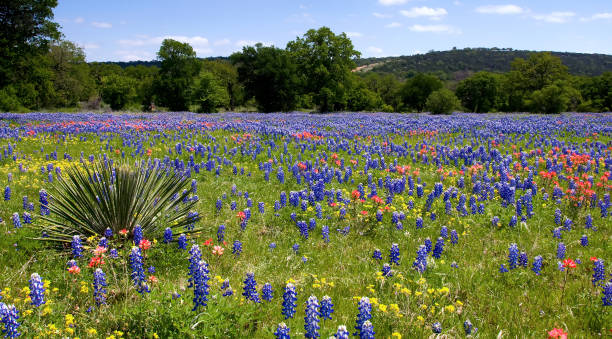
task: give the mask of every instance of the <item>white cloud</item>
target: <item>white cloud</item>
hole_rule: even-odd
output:
[[[409,29],[414,32],[421,32],[442,33],[455,34],[459,34],[462,32],[461,31],[451,26],[447,25],[426,25],[414,24],[416,25],[412,25]]]
[[[148,60],[152,60],[155,58],[154,54],[148,51],[134,50],[119,50],[114,53],[119,57],[120,61],[127,61]]]
[[[575,13],[571,12],[553,12],[549,14],[539,15],[534,15],[533,18],[537,20],[546,22],[551,23],[564,23],[568,21],[573,17],[575,16]]]
[[[385,6],[400,5],[407,3],[410,0],[380,0],[378,1],[381,5]]]
[[[237,47],[241,48],[247,46],[253,46],[258,43],[260,43],[264,46],[272,46],[272,42],[268,42],[249,40],[238,40],[234,45]]]
[[[445,8],[432,8],[424,6],[422,7],[414,7],[409,10],[401,10],[400,13],[404,16],[411,18],[424,17],[428,17],[432,19],[438,19],[448,14]]]
[[[601,20],[603,20],[612,19],[612,13],[610,12],[605,12],[603,13],[597,13],[595,14],[590,17],[585,17],[581,18],[581,21]]]
[[[74,22],[78,24],[80,24],[84,22],[85,21],[84,18],[80,17],[76,17],[78,18],[75,18]]]
[[[383,52],[383,50],[381,48],[373,46],[369,46],[366,51],[372,54],[382,54]]]
[[[393,16],[389,14],[382,14],[377,12],[373,12],[372,15],[378,18],[389,18]]]
[[[402,25],[401,23],[397,22],[392,22],[384,26],[387,28],[394,28],[401,27]]]
[[[228,39],[220,39],[222,40],[218,40],[213,43],[214,46],[221,46],[230,44],[232,42]]]
[[[95,21],[91,23],[91,25],[97,28],[102,28],[106,29],[108,28],[112,28],[112,24],[107,22],[95,22]]]
[[[476,12],[484,14],[500,14],[504,15],[513,14],[520,14],[524,12],[524,9],[516,5],[510,4],[505,5],[491,5],[481,6],[476,8]]]
[[[358,38],[363,36],[363,34],[359,32],[346,32],[346,35],[350,38]]]

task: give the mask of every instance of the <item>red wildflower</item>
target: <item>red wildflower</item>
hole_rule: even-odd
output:
[[[78,266],[74,265],[75,266],[72,266],[68,268],[68,272],[75,275],[80,273],[80,268]]]
[[[206,240],[203,245],[206,246],[208,246],[213,245],[213,241],[212,238],[210,238]]]
[[[144,239],[139,243],[139,247],[143,250],[148,250],[151,246],[151,242],[149,240],[145,239]]]
[[[88,265],[91,268],[97,267],[102,265],[105,264],[105,263],[102,257],[96,256],[97,257],[92,257]]]
[[[565,259],[563,262],[563,267],[570,268],[574,268],[576,267],[576,263],[571,259]]]
[[[125,236],[129,233],[128,232],[127,229],[123,228],[125,229],[121,229],[119,232],[120,235]]]
[[[549,335],[548,337],[549,339],[556,338],[563,339],[567,339],[567,334],[563,329],[559,328],[553,328],[553,330],[549,331],[548,334]]]
[[[351,194],[352,198],[355,199],[355,200],[360,198],[360,192],[357,190],[353,190]]]
[[[245,213],[242,211],[241,211],[237,213],[237,217],[240,218],[241,221],[245,219],[246,217]]]

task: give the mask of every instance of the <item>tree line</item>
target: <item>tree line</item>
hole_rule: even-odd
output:
[[[354,71],[360,54],[345,33],[336,34],[327,27],[311,29],[282,48],[259,44],[247,46],[227,59],[200,60],[189,44],[170,39],[164,40],[158,50],[156,66],[136,65],[123,68],[113,63],[86,62],[82,48],[62,38],[58,25],[52,21],[56,0],[19,0],[0,4],[0,111],[22,111],[72,107],[89,110],[107,107],[113,110],[158,110],[211,112],[241,110],[256,110],[264,112],[285,112],[294,110],[416,112],[448,113],[452,111],[487,112],[523,112],[556,113],[566,111],[610,111],[612,107],[612,71],[596,76],[572,76],[559,57],[543,52],[512,60],[508,72],[478,72],[459,82],[444,80],[436,73],[414,73],[404,80],[397,75]]]

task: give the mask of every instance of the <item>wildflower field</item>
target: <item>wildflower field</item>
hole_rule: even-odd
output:
[[[0,204],[0,328],[4,337],[73,338],[318,338],[419,338],[436,336],[494,338],[612,337],[612,201],[612,114],[525,115],[484,115],[468,114],[445,116],[386,114],[206,114],[174,113],[152,115],[34,114],[0,114],[0,178],[5,192]],[[129,202],[134,209],[110,203],[124,173],[145,173],[146,179],[173,178],[180,194],[139,193]],[[124,225],[107,216],[121,213],[130,223]],[[126,185],[121,193],[153,192]]]

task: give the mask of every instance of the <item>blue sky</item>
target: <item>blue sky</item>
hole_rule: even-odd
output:
[[[163,38],[169,37],[190,43],[200,57],[215,56],[227,56],[244,46],[260,42],[284,48],[287,42],[301,35],[310,28],[329,26],[335,33],[346,32],[364,57],[406,55],[436,50],[470,47],[508,47],[517,49],[562,51],[612,54],[612,0],[577,1],[561,0],[504,1],[432,0],[329,0],[293,1],[289,0],[229,1],[189,0],[158,1],[124,0],[118,1],[62,0],[55,10],[55,20],[60,23],[66,39],[76,42],[85,49],[88,61],[108,61],[153,60]]]

